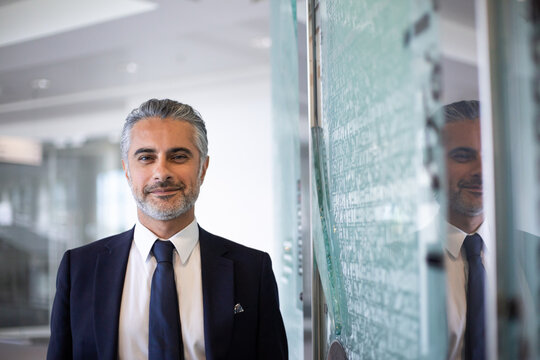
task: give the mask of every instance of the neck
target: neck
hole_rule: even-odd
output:
[[[191,223],[195,219],[194,214],[194,208],[189,210],[189,211],[174,219],[168,220],[157,220],[148,216],[138,209],[138,216],[139,222],[150,230],[161,239],[168,239],[183,229]]]
[[[466,233],[471,234],[475,232],[480,226],[484,222],[484,217],[483,213],[476,216],[469,216],[461,214],[454,213],[451,211],[449,211],[449,215],[448,222]]]

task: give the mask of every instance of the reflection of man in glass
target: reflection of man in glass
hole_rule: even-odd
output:
[[[482,181],[482,168],[479,111],[479,101],[460,101],[443,107],[444,124],[442,134],[447,170],[447,194],[448,198],[447,227],[447,238],[445,262],[447,273],[447,308],[449,332],[449,342],[448,359],[485,359],[485,319],[484,290],[485,275],[484,260],[485,244],[489,242],[489,231],[484,219]]]
[[[443,138],[446,154],[448,189],[448,222],[462,230],[468,233],[474,232],[482,223],[484,219],[482,193],[482,167],[480,133],[480,127],[478,113],[478,103],[470,101],[451,104],[445,107],[446,124],[443,129]],[[469,116],[476,116],[471,120]]]

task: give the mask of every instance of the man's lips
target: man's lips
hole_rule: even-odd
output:
[[[482,186],[461,186],[462,189],[465,189],[472,192],[477,192],[481,193],[483,190]]]
[[[147,192],[158,196],[162,196],[171,195],[181,190],[181,188],[173,187],[175,188],[161,188],[153,189]]]

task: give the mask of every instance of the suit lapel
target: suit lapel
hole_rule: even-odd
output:
[[[133,237],[133,229],[113,237],[107,242],[102,252],[98,254],[96,266],[94,289],[94,316],[95,334],[99,359],[116,359],[118,356],[118,338],[119,316],[124,281],[128,257]]]
[[[201,266],[203,297],[204,319],[205,350],[207,360],[212,360],[226,358],[231,341],[233,321],[234,293],[234,276],[233,261],[222,256],[227,252],[226,244],[216,237],[199,228],[199,237],[201,256]]]

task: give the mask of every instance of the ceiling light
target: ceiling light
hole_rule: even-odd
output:
[[[138,64],[134,62],[130,62],[126,64],[125,69],[127,73],[132,74],[136,73],[138,70]]]
[[[255,48],[260,49],[267,49],[271,47],[272,42],[270,37],[265,37],[267,36],[263,37],[256,38],[251,41],[251,45]]]
[[[51,83],[49,79],[41,78],[42,79],[37,79],[33,80],[31,85],[33,89],[38,89],[42,90],[47,89],[50,87],[50,83]]]

